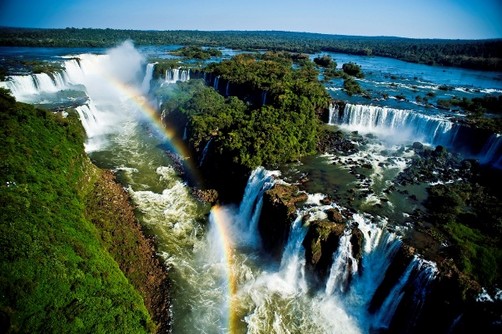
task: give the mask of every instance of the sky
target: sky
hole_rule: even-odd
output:
[[[365,36],[393,36],[419,38],[475,39],[502,38],[502,0],[287,0],[152,0],[0,0],[0,26],[43,28],[105,28],[151,30],[277,30]]]

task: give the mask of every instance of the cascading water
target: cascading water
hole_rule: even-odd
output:
[[[418,141],[429,144],[451,146],[455,143],[455,136],[458,130],[458,126],[444,118],[422,114],[414,111],[373,106],[347,104],[342,114],[334,112],[330,112],[329,124],[338,124],[351,131],[358,131],[362,133],[374,133],[395,142],[412,141]]]
[[[339,240],[339,247],[337,251],[334,255],[334,259],[326,287],[326,294],[331,295],[334,293],[343,293],[348,290],[353,275],[358,272],[358,261],[352,256],[352,246],[350,239],[352,235],[350,230],[346,230]]]
[[[479,156],[480,163],[488,163],[493,165],[494,167],[502,169],[502,134],[492,134],[484,146]]]
[[[331,102],[329,105],[329,109],[328,124],[330,125],[334,125],[338,124],[339,120],[339,110],[337,105],[333,105]]]
[[[0,87],[9,89],[16,98],[21,101],[25,99],[29,99],[32,95],[37,95],[41,93],[54,93],[68,88],[62,73],[58,72],[55,72],[50,74],[43,73],[28,75],[12,76],[5,82],[0,82]]]
[[[164,84],[173,84],[179,82],[185,82],[189,80],[190,80],[190,69],[172,68],[174,69],[169,69],[165,71],[165,77],[163,85]]]
[[[437,274],[437,268],[435,263],[424,260],[416,255],[408,266],[383,303],[379,311],[375,315],[373,328],[384,329],[388,329],[396,312],[406,293],[406,288],[412,288],[411,297],[413,301],[411,305],[412,310],[407,310],[407,330],[411,329],[419,315],[425,301],[430,283],[434,280]]]
[[[431,145],[442,145],[467,157],[479,159],[480,163],[492,165],[497,168],[502,168],[502,141],[500,134],[491,134],[455,123],[440,115],[427,115],[417,111],[374,106],[346,104],[343,112],[339,112],[336,106],[330,103],[328,125],[338,125],[349,131],[357,131],[363,134],[371,133],[376,135],[381,139],[390,144],[410,144],[416,141]]]
[[[146,69],[145,77],[144,78],[142,84],[142,93],[147,95],[150,90],[150,83],[152,79],[155,66],[158,63],[148,63]]]
[[[210,145],[213,139],[212,137],[206,144],[204,147],[199,163],[199,168],[203,164],[206,158],[206,156],[208,152]]]
[[[241,243],[244,243],[248,246],[258,247],[260,242],[257,227],[262,205],[264,192],[272,187],[274,183],[274,176],[278,176],[277,172],[271,172],[266,170],[262,167],[259,167],[252,172],[244,192],[244,196],[239,208],[237,224],[239,225]]]
[[[219,78],[221,77],[217,76],[214,79],[213,88],[216,90],[218,90],[219,86]]]

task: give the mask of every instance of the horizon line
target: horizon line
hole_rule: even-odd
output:
[[[159,29],[147,29],[125,28],[117,28],[77,27],[67,27],[61,28],[51,27],[37,27],[15,26],[0,26],[1,29],[52,30],[66,30],[70,29],[81,30],[103,30],[128,31],[151,32],[192,32],[215,33],[237,32],[242,33],[265,33],[270,32],[283,33],[319,35],[339,37],[366,38],[370,39],[373,38],[405,39],[412,40],[429,40],[452,41],[495,41],[502,40],[502,37],[480,38],[455,38],[433,37],[408,37],[393,35],[353,35],[330,33],[292,30],[276,30],[272,29],[256,30],[244,30],[232,29],[212,30],[190,29],[167,29],[163,30]]]

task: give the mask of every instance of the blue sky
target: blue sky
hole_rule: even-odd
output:
[[[419,38],[442,38],[469,39],[502,38],[502,0],[301,0],[176,0],[0,0],[0,26],[54,28],[77,27],[110,28],[154,30],[274,30],[297,31],[352,35],[375,36],[397,36]]]

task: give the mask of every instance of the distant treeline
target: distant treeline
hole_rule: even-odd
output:
[[[477,40],[414,39],[394,37],[368,37],[273,31],[151,31],[78,28],[53,29],[9,28],[0,28],[0,46],[83,47],[107,47],[116,45],[126,39],[131,39],[138,45],[169,45],[173,44],[218,47],[226,47],[244,50],[255,50],[260,49],[306,53],[317,53],[325,51],[362,55],[369,55],[389,57],[417,63],[498,71],[502,71],[502,39]]]

